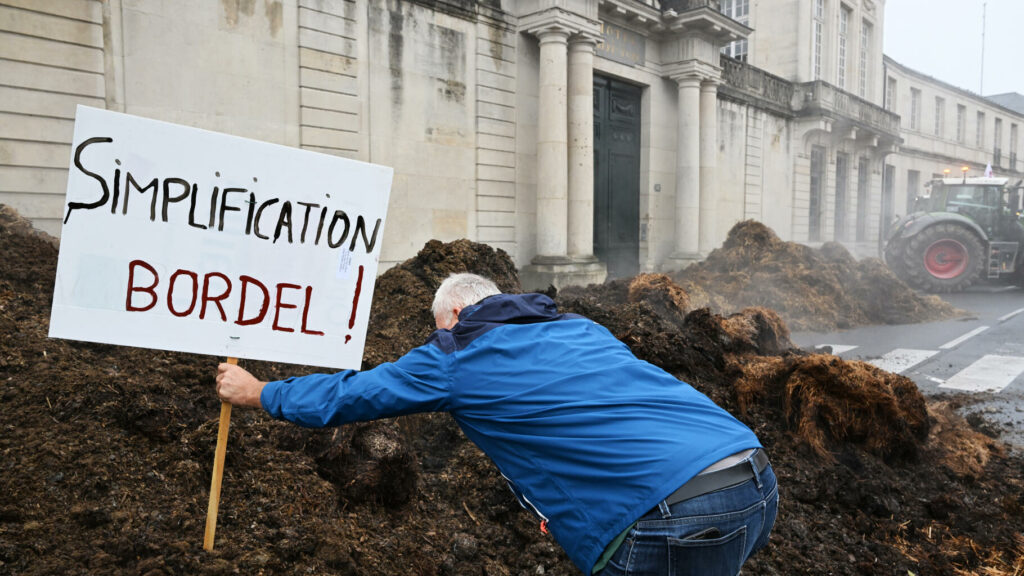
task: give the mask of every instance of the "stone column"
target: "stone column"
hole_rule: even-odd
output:
[[[675,78],[678,84],[678,128],[677,132],[675,238],[673,258],[692,259],[697,257],[699,250],[700,173],[700,78],[694,75],[688,75]]]
[[[578,34],[569,44],[568,162],[568,255],[574,262],[596,262],[593,252],[594,221],[593,78],[594,54],[597,38]]]
[[[532,262],[536,264],[558,264],[571,262],[567,254],[567,190],[568,186],[567,155],[567,41],[570,32],[563,27],[552,26],[535,32],[540,42],[537,165],[537,253]]]
[[[702,82],[700,90],[699,169],[699,251],[702,256],[706,255],[714,248],[717,241],[716,229],[717,217],[717,157],[718,153],[717,114],[717,90],[718,80],[706,80]]]

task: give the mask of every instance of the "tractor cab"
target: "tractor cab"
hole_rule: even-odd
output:
[[[930,213],[951,213],[963,215],[976,223],[989,236],[994,235],[999,225],[1004,206],[1009,202],[1006,178],[944,178],[934,180],[926,186],[926,195],[918,197],[915,210]]]
[[[1020,180],[1014,187],[1004,189],[1004,201],[1003,206],[1004,216],[1019,222],[1024,219],[1024,180]]]

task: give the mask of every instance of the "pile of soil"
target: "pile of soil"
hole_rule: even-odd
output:
[[[554,542],[519,507],[489,460],[464,437],[447,414],[423,414],[326,430],[307,430],[272,420],[258,410],[233,411],[215,550],[202,549],[219,405],[212,386],[217,358],[58,340],[45,338],[57,256],[53,243],[29,232],[17,215],[0,208],[0,410],[4,415],[0,450],[0,574],[288,574],[561,575],[578,573]],[[553,294],[564,310],[584,313],[607,326],[640,355],[690,382],[750,425],[767,447],[780,480],[783,502],[771,545],[750,561],[743,574],[1019,574],[1024,562],[1024,465],[1006,454],[998,442],[971,429],[948,403],[928,405],[908,380],[859,363],[793,350],[785,323],[768,308],[751,308],[725,317],[692,307],[692,297],[665,275],[642,275],[637,278]],[[482,244],[429,242],[416,257],[383,274],[376,283],[364,367],[395,358],[430,333],[432,292],[449,272],[470,271],[490,276],[505,290],[518,291],[518,276],[507,255]],[[259,378],[272,379],[312,369],[261,362],[244,362]]]
[[[880,260],[873,258],[856,260],[842,244],[828,242],[818,248],[783,241],[769,228],[760,222],[748,220],[737,223],[730,231],[724,244],[710,253],[706,259],[673,274],[674,278],[690,296],[696,306],[707,306],[718,313],[728,313],[750,306],[761,306],[775,310],[792,330],[828,331],[872,324],[904,324],[952,318],[964,314],[936,296],[919,294],[894,275]]]

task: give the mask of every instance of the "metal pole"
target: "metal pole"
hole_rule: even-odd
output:
[[[985,37],[986,19],[986,12],[987,2],[983,2],[983,12],[981,52],[981,67],[979,89],[979,95],[983,97],[984,68]]]

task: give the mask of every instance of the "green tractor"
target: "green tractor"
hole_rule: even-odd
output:
[[[1007,279],[1024,287],[1024,223],[1022,219],[1024,195],[1021,181],[1010,187],[1006,178],[964,178],[938,178],[926,185],[925,194],[917,198],[914,212],[898,220],[889,230],[883,250],[885,262],[896,275],[912,286],[931,292],[947,292],[960,291],[980,279]]]

